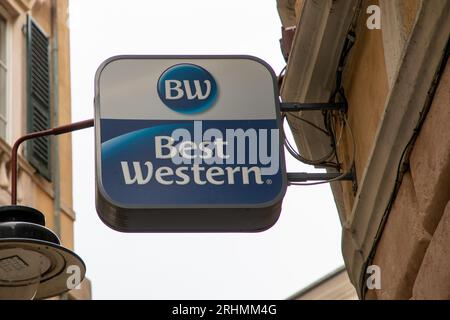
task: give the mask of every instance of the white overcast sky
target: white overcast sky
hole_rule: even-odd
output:
[[[111,230],[100,221],[95,210],[94,145],[93,129],[89,129],[73,134],[74,206],[77,216],[75,228],[75,250],[84,260],[87,266],[87,275],[92,281],[94,299],[283,299],[343,264],[340,246],[340,224],[329,186],[290,187],[284,200],[282,213],[276,225],[264,233],[248,234],[126,234]],[[274,0],[70,0],[72,103],[73,122],[93,117],[94,77],[97,67],[108,57],[120,54],[249,54],[264,59],[278,73],[284,65],[279,48],[280,25]],[[314,169],[287,158],[289,171],[310,171]]]

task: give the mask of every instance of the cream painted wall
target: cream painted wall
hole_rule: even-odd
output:
[[[17,138],[26,133],[27,112],[26,99],[26,38],[23,33],[23,28],[26,24],[27,14],[30,14],[48,36],[51,37],[51,0],[32,1],[14,0],[1,0],[0,2],[7,14],[10,32],[10,71],[12,75],[10,79],[11,96],[9,108],[10,112],[9,130],[11,139],[0,145],[0,153],[10,154],[10,146]],[[28,164],[23,156],[25,147],[20,150],[21,157],[19,173],[19,200],[22,204],[36,207],[45,214],[48,227],[54,228],[53,185],[35,173],[34,169]],[[70,70],[68,14],[68,0],[58,0],[58,32],[59,50],[58,55],[59,65],[58,82],[59,98],[59,124],[66,124],[71,122]],[[72,207],[72,150],[70,134],[59,137],[60,157],[61,197],[62,210],[61,237],[64,244],[73,249],[73,229],[74,215]],[[10,184],[8,177],[3,183]],[[8,161],[9,156],[3,160]]]

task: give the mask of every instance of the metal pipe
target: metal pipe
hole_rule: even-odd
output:
[[[295,172],[289,172],[291,173],[287,173],[287,178],[289,182],[296,182],[319,181],[324,181],[339,178],[339,180],[347,180],[352,181],[354,178],[354,174],[353,172],[349,172],[344,175],[342,173],[338,172],[334,173],[335,172],[329,173],[317,173]],[[338,177],[343,176],[340,178]]]
[[[299,103],[285,102],[281,102],[280,105],[280,109],[282,112],[286,112],[309,111],[315,111],[336,110],[343,111],[345,112],[347,108],[346,104],[344,102],[332,103]]]
[[[32,139],[46,136],[63,134],[92,127],[94,126],[94,119],[86,120],[69,124],[42,131],[34,132],[23,136],[16,140],[13,146],[11,156],[11,204],[16,206],[17,202],[17,161],[18,149],[22,142]]]

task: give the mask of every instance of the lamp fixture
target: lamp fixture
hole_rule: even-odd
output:
[[[64,293],[76,287],[84,278],[86,271],[86,267],[82,259],[72,251],[62,246],[59,237],[45,226],[45,216],[39,211],[30,207],[17,205],[17,155],[20,144],[27,140],[45,136],[62,134],[94,126],[92,119],[25,135],[18,139],[13,146],[11,158],[11,206],[0,206],[0,299],[44,299]]]

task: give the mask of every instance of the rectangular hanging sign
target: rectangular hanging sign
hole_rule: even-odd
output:
[[[96,199],[97,211],[102,221],[114,229],[126,232],[218,232],[261,231],[273,225],[279,217],[287,183],[280,127],[280,117],[277,87],[273,70],[262,60],[248,56],[116,56],[105,61],[97,70],[95,83]]]

